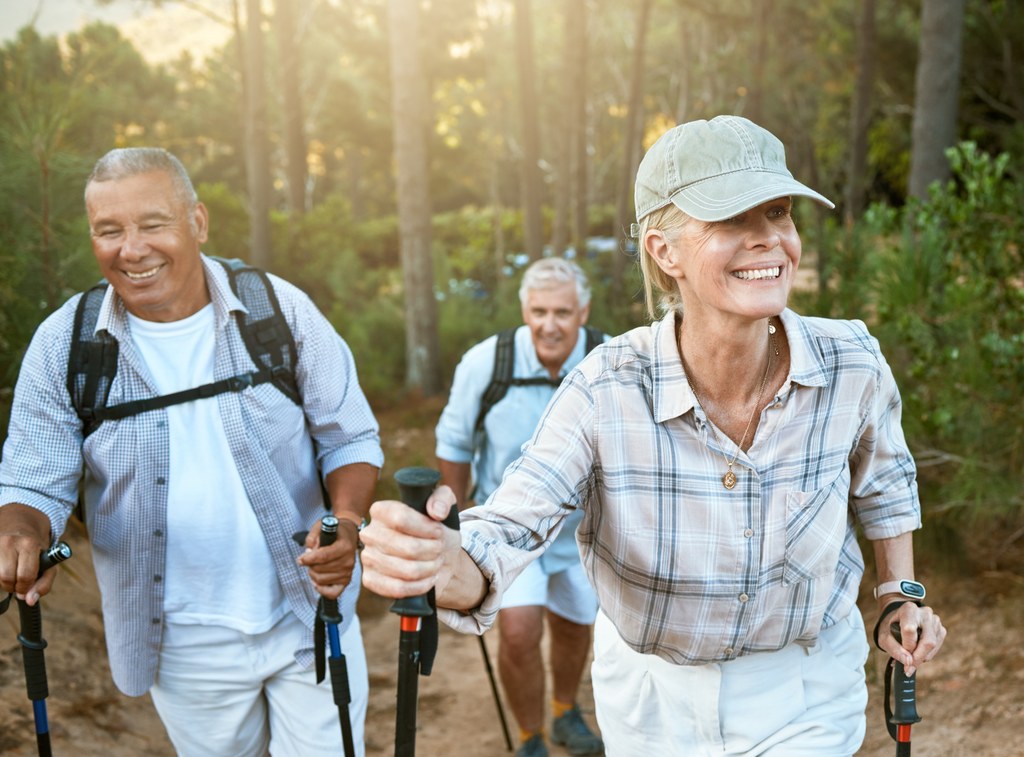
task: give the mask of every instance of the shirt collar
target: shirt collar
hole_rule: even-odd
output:
[[[533,344],[532,335],[528,326],[524,325],[517,331],[516,353],[519,354],[521,349],[526,358],[529,377],[542,376],[546,378],[550,377],[548,369],[541,364]],[[572,351],[563,363],[559,371],[559,376],[563,377],[585,357],[586,341],[586,334],[585,327],[579,327],[577,341]]]
[[[653,387],[653,406],[655,421],[659,423],[684,414],[694,407],[694,398],[686,379],[678,349],[676,335],[679,314],[674,311],[652,325],[653,332],[651,366],[651,372]]]
[[[651,369],[653,384],[653,404],[655,421],[659,423],[680,416],[693,409],[696,403],[693,393],[687,381],[678,349],[676,333],[679,313],[673,312],[653,324],[653,352],[651,360]],[[788,336],[790,351],[790,383],[808,386],[828,386],[828,380],[824,367],[824,357],[805,320],[787,307],[779,316]]]
[[[824,366],[826,361],[806,319],[787,308],[779,316],[785,328],[788,338],[790,353],[790,382],[806,386],[827,386],[829,382]]]

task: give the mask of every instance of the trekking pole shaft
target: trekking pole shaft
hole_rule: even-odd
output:
[[[513,751],[513,746],[510,733],[505,714],[501,701],[495,677],[491,663],[490,658],[483,635],[478,636],[481,650],[492,693],[499,716],[502,727],[503,733],[508,751]]]
[[[426,595],[397,599],[390,608],[391,612],[400,615],[400,631],[396,701],[395,757],[415,757],[415,747],[418,683],[421,666],[420,634],[423,618],[433,615],[434,611]],[[422,467],[407,467],[396,472],[395,480],[399,487],[401,501],[418,512],[425,514],[427,500],[440,479],[440,474],[433,469]]]
[[[44,650],[47,644],[42,635],[41,609],[38,603],[30,606],[25,600],[18,599],[20,623],[20,632],[17,638],[22,647],[23,664],[28,698],[32,701],[38,754],[42,757],[51,757],[48,717],[45,700],[48,695],[48,685],[45,666]],[[59,542],[40,554],[39,565],[39,575],[71,556],[71,549],[65,542]]]
[[[402,616],[401,621],[401,629],[399,645],[399,659],[396,703],[395,757],[415,757],[416,722],[418,693],[418,681],[420,666],[420,630],[421,618],[416,616]]]
[[[321,597],[320,602],[321,621],[325,622],[330,650],[329,665],[333,699],[339,710],[339,716],[345,757],[354,757],[355,751],[349,708],[351,696],[347,673],[347,664],[341,649],[340,636],[338,625],[341,621],[337,600]],[[331,546],[337,539],[338,519],[332,515],[327,515],[321,521],[320,547]]]

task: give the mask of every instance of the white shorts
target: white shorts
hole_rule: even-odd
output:
[[[344,754],[338,708],[334,702],[329,673],[318,686],[314,670],[303,670],[295,660],[294,651],[300,647],[305,630],[295,614],[289,613],[265,634],[248,635],[220,626],[167,624],[164,630],[157,681],[149,692],[178,755],[185,757],[263,757],[270,752],[276,757],[305,757],[316,754]],[[349,711],[356,754],[364,755],[364,725],[368,693],[368,676],[358,617],[353,617],[351,625],[339,640],[346,661],[351,697]]]
[[[869,651],[861,615],[855,607],[847,618],[822,631],[817,644],[810,649],[794,644],[776,652],[758,653],[722,663],[695,666],[675,665],[655,656],[637,653],[624,643],[609,619],[600,612],[595,625],[592,678],[597,718],[609,757],[641,757],[660,756],[701,757],[729,755],[788,757],[847,757],[858,751],[865,734],[867,693],[863,668]]]
[[[594,624],[598,606],[596,595],[589,582],[582,566],[578,561],[567,569],[551,574],[545,573],[540,560],[533,560],[503,593],[500,609],[528,606],[543,606],[560,617],[581,625]]]

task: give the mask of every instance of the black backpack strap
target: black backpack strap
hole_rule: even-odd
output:
[[[103,281],[84,293],[76,308],[68,365],[67,386],[73,405],[83,424],[83,437],[89,436],[104,420],[118,420],[148,411],[229,392],[239,392],[250,386],[271,382],[297,405],[301,401],[294,374],[297,352],[294,339],[271,283],[265,273],[236,259],[228,260],[213,258],[225,268],[231,288],[247,308],[248,313],[236,312],[239,330],[257,370],[178,392],[107,406],[109,391],[117,369],[118,341],[105,332],[94,332],[108,282]]]
[[[545,385],[557,388],[561,383],[562,378],[554,379],[547,377],[513,378],[514,360],[514,338],[518,327],[498,332],[494,366],[491,381],[483,393],[477,418],[474,427],[475,431],[481,431],[487,414],[507,393],[510,386],[526,386]],[[585,326],[585,354],[589,354],[594,348],[605,341],[605,333],[595,327]]]
[[[517,327],[504,330],[498,333],[493,371],[491,380],[481,397],[480,406],[474,428],[478,431],[482,430],[485,418],[490,409],[505,396],[512,381],[512,376],[514,365],[514,341]]]
[[[605,341],[605,336],[604,332],[597,328],[590,326],[585,326],[585,335],[586,339],[585,344],[585,354],[589,354],[594,349]]]
[[[248,312],[236,312],[236,318],[240,332],[257,370],[258,377],[254,383],[272,382],[280,391],[297,404],[302,404],[295,377],[297,350],[291,329],[284,316],[274,289],[266,273],[237,259],[212,258],[221,264],[227,274],[232,290],[244,304]]]
[[[98,427],[102,420],[97,413],[105,407],[113,379],[116,374],[119,348],[116,340],[105,332],[95,333],[99,312],[108,285],[104,280],[100,283],[83,293],[76,307],[66,380],[68,392],[73,406],[83,425],[83,437],[87,436]]]

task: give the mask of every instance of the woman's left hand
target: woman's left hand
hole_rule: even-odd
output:
[[[947,632],[938,615],[929,606],[920,607],[909,601],[904,603],[881,619],[878,636],[878,646],[903,665],[907,676],[913,675],[915,671],[922,663],[932,660],[943,645]],[[898,630],[899,640],[893,632],[894,628]]]

